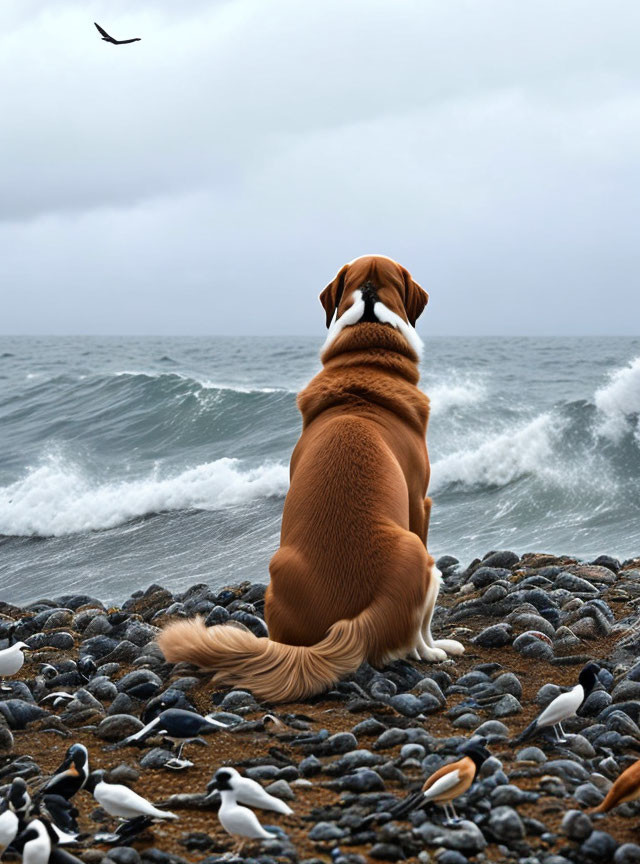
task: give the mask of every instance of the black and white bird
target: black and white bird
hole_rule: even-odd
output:
[[[238,802],[237,788],[239,779],[244,780],[232,768],[221,768],[215,774],[212,780],[207,786],[208,791],[219,790],[221,802],[218,812],[219,821],[227,833],[241,841],[274,839],[278,834],[266,830],[260,823],[254,812],[247,807],[241,806]]]
[[[8,807],[0,815],[0,857],[17,836],[19,827],[19,819],[16,813]]]
[[[30,799],[27,790],[26,784],[22,778],[16,778],[12,782],[5,804],[6,809],[0,814],[0,858],[6,849],[15,839],[19,832],[21,821],[29,807]]]
[[[80,860],[66,851],[58,847],[59,838],[51,823],[44,817],[39,817],[29,821],[15,841],[14,846],[22,855],[22,862],[28,864],[81,864]]]
[[[594,663],[589,663],[580,672],[577,685],[556,697],[522,733],[513,740],[514,745],[529,740],[542,731],[549,728],[553,728],[557,742],[563,744],[568,742],[561,723],[574,716],[592,691],[597,682],[597,677],[600,667]]]
[[[450,824],[458,820],[452,801],[462,795],[471,787],[481,766],[491,756],[485,746],[486,740],[481,736],[475,736],[459,748],[458,752],[461,758],[453,763],[446,764],[428,777],[421,790],[410,795],[389,811],[394,818],[400,818],[412,811],[432,803],[440,804],[445,812],[446,824]],[[451,809],[451,817],[447,809]]]
[[[31,801],[25,781],[21,778],[13,778],[5,803],[5,809],[0,815],[0,858],[8,846],[12,844],[25,824],[26,818],[31,806]]]
[[[118,40],[110,36],[101,26],[94,22],[95,26],[101,35],[103,41],[106,41],[110,43],[115,45],[126,44],[132,43],[137,41],[141,41],[140,37],[133,38],[124,40]]]
[[[63,761],[53,775],[45,784],[39,792],[43,795],[51,794],[59,795],[69,801],[78,791],[84,787],[89,776],[89,764],[87,748],[83,744],[75,743],[69,747]]]
[[[31,650],[27,643],[20,641],[4,649],[0,650],[0,679],[13,676],[19,672],[25,662],[24,651]],[[0,689],[4,690],[9,689],[0,684]]]
[[[42,820],[38,819],[34,819],[26,826],[17,839],[18,846],[22,848],[22,860],[23,864],[48,864],[52,850],[52,843],[46,826]]]
[[[209,793],[220,789],[217,778],[221,770],[229,776],[236,801],[242,804],[261,809],[271,810],[284,815],[291,815],[294,811],[283,801],[271,795],[256,781],[240,775],[237,770],[231,767],[225,767],[217,772],[206,788]]]
[[[91,773],[85,787],[108,814],[115,818],[124,819],[133,819],[143,816],[151,817],[155,820],[178,819],[177,815],[171,812],[158,809],[143,797],[126,786],[107,782],[104,778],[106,773],[102,770],[98,770]]]
[[[121,741],[119,747],[130,743],[141,742],[154,735],[160,735],[180,745],[176,759],[180,759],[184,746],[201,735],[224,729],[229,729],[227,725],[214,719],[209,715],[203,716],[195,712],[170,707],[148,723],[140,730]]]

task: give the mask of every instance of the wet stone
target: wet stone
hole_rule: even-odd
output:
[[[321,841],[326,842],[341,839],[347,835],[347,831],[341,828],[334,822],[318,822],[309,832],[309,838],[314,841]]]
[[[518,699],[510,694],[506,694],[494,705],[493,712],[495,717],[504,717],[513,716],[522,712],[522,707]]]
[[[634,843],[626,843],[618,847],[613,858],[614,864],[640,864],[640,846]]]
[[[583,841],[593,832],[593,826],[590,817],[584,812],[577,810],[569,810],[563,817],[560,830],[564,834],[570,839],[576,841]]]
[[[104,740],[113,741],[119,741],[138,731],[144,727],[140,720],[128,714],[117,714],[105,718],[99,725],[96,731],[96,735]]]
[[[488,821],[488,826],[494,836],[500,841],[510,841],[523,839],[525,835],[525,830],[524,825],[519,815],[512,807],[504,806],[499,806],[491,810]]]
[[[508,645],[512,642],[513,638],[511,626],[504,623],[490,626],[481,631],[478,635],[471,640],[473,643],[483,647],[490,647],[499,648]]]
[[[586,861],[593,862],[608,862],[612,860],[618,844],[616,840],[609,834],[603,831],[598,830],[594,830],[582,844],[580,848],[580,851]]]

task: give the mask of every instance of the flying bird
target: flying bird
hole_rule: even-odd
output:
[[[87,748],[83,744],[75,743],[69,747],[62,763],[41,789],[42,795],[58,795],[68,800],[72,798],[78,791],[84,787],[89,776],[89,765]]]
[[[523,732],[513,740],[513,744],[519,744],[530,739],[544,729],[552,727],[558,743],[565,744],[567,740],[562,726],[562,722],[574,716],[594,688],[600,668],[596,663],[589,663],[581,671],[578,680],[578,684],[568,691],[557,696]]]
[[[115,45],[126,44],[132,43],[137,41],[141,41],[140,37],[133,38],[124,40],[117,40],[109,35],[101,26],[94,22],[95,26],[101,35],[103,41],[105,41]]]
[[[246,780],[246,778],[241,778],[234,769],[220,768],[215,774],[207,789],[212,792],[216,788],[220,793],[221,803],[218,813],[219,821],[227,833],[243,841],[250,840],[261,840],[274,839],[277,835],[265,829],[260,823],[254,812],[247,807],[238,805],[238,790],[239,780]]]
[[[421,790],[409,796],[389,811],[394,818],[400,818],[412,811],[430,803],[441,804],[445,812],[446,824],[451,824],[458,820],[452,801],[464,794],[471,786],[480,767],[491,756],[485,746],[486,740],[480,736],[475,736],[457,750],[462,758],[455,762],[444,765],[427,779]],[[449,816],[449,806],[453,815]]]
[[[229,767],[222,769],[229,777],[237,801],[245,805],[273,811],[286,815],[293,815],[293,810],[283,801],[271,795],[256,781],[242,776],[233,768]],[[219,773],[218,771],[207,787],[208,793],[219,789],[217,778]]]
[[[604,799],[598,807],[591,811],[593,813],[606,813],[615,807],[622,804],[637,800],[640,796],[640,760],[638,760],[622,772],[612,786]]]
[[[179,818],[176,814],[158,809],[143,797],[124,785],[105,782],[105,773],[102,769],[91,773],[85,786],[86,790],[93,794],[96,801],[113,817],[121,819],[132,819],[142,816],[147,816],[157,820]]]

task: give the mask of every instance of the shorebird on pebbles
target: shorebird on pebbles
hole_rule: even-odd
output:
[[[254,812],[248,808],[240,805],[239,800],[247,801],[247,795],[256,799],[260,797],[253,788],[246,785],[247,779],[242,777],[233,768],[222,768],[217,771],[207,787],[208,791],[219,790],[221,802],[218,812],[219,821],[227,833],[238,840],[240,844],[236,854],[240,853],[246,841],[257,840],[271,840],[276,839],[283,833],[274,827],[270,831],[265,829],[260,823]],[[272,797],[262,790],[269,800],[267,803],[271,804]],[[265,807],[264,798],[262,803],[253,806]],[[272,805],[267,809],[276,809]]]
[[[18,834],[21,822],[24,818],[30,804],[30,800],[25,781],[21,778],[16,778],[12,782],[4,805],[6,809],[0,814],[0,858],[8,846],[12,843]]]
[[[32,649],[25,642],[19,641],[7,648],[0,651],[0,682],[4,678],[13,676],[19,672],[25,662],[24,651]],[[0,683],[0,690],[6,691],[11,689]]]
[[[458,751],[462,758],[455,762],[445,765],[433,773],[426,781],[420,791],[409,796],[401,803],[389,811],[394,818],[399,818],[429,803],[441,804],[445,812],[446,822],[449,825],[459,821],[452,802],[465,793],[471,786],[480,767],[491,756],[485,746],[486,740],[480,736],[476,736],[461,746]],[[449,815],[449,807],[452,815]]]
[[[271,810],[284,815],[293,815],[293,810],[285,802],[271,795],[256,781],[240,775],[237,770],[231,767],[225,767],[217,771],[207,787],[208,792],[219,790],[218,779],[221,772],[225,774],[238,802],[242,804],[262,809]]]
[[[178,768],[189,767],[194,763],[181,759],[183,748],[189,742],[197,739],[200,735],[229,728],[226,724],[214,719],[211,715],[202,716],[194,712],[182,709],[170,708],[161,713],[140,730],[119,743],[119,747],[130,743],[141,742],[154,735],[159,735],[181,745],[175,758],[166,763],[166,767]]]
[[[158,809],[146,799],[128,787],[121,784],[108,783],[105,779],[105,773],[102,769],[91,773],[85,787],[108,814],[115,818],[128,820],[140,817],[149,817],[155,820],[174,820],[179,818],[176,814]]]
[[[520,744],[532,738],[544,729],[553,728],[557,743],[564,744],[568,742],[561,723],[574,716],[592,691],[597,682],[597,677],[600,667],[594,663],[589,663],[581,671],[576,685],[568,691],[557,696],[522,733],[513,740],[513,744]]]
[[[44,795],[58,795],[69,800],[84,787],[89,776],[89,764],[87,748],[83,744],[75,743],[69,747],[63,761],[54,774],[45,784],[40,791]]]

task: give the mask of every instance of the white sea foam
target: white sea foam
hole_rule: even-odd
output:
[[[608,384],[596,391],[594,398],[595,404],[601,415],[601,420],[597,431],[603,436],[609,438],[616,443],[620,441],[626,432],[635,427],[635,437],[640,444],[640,357],[637,357],[625,367],[616,370],[612,373]]]
[[[452,484],[458,483],[468,487],[479,486],[504,486],[520,477],[532,474],[553,479],[556,473],[550,464],[554,435],[558,427],[549,414],[542,414],[526,424],[490,437],[475,448],[457,451],[435,462],[432,466],[430,491]]]
[[[23,479],[0,489],[0,534],[16,536],[58,536],[111,528],[136,518],[159,512],[193,509],[216,510],[238,505],[257,499],[284,496],[288,487],[288,467],[279,463],[266,463],[254,468],[243,468],[237,459],[224,458],[188,469],[174,476],[162,478],[155,476],[124,482],[94,483],[77,468],[53,456],[44,464],[31,470]]]
[[[485,385],[480,382],[469,380],[445,384],[436,384],[427,388],[426,392],[430,399],[431,411],[431,416],[441,415],[453,409],[480,403],[486,398],[487,392]]]

